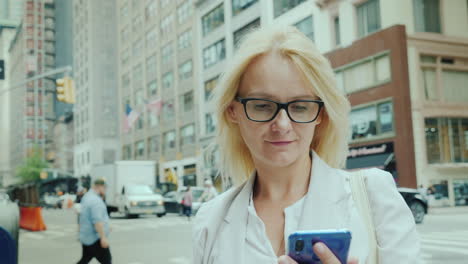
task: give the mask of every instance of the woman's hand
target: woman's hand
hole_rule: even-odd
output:
[[[315,244],[313,248],[316,255],[319,257],[323,264],[341,264],[340,262],[328,247],[324,244],[319,242]],[[281,256],[278,260],[278,264],[296,264],[298,263],[288,256]],[[348,260],[347,264],[358,264],[358,260],[354,258],[352,258]]]

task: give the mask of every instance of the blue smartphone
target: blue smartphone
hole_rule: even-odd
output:
[[[335,230],[327,230],[305,231],[299,231],[291,234],[288,239],[288,255],[293,259],[300,264],[320,264],[322,263],[313,250],[313,245],[318,242],[322,242],[332,251],[342,264],[346,264],[348,256],[351,239],[351,232],[346,229],[339,229]]]

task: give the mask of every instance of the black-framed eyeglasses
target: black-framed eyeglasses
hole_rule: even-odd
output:
[[[285,103],[282,103],[271,100],[258,98],[246,98],[236,97],[236,101],[237,101],[243,104],[245,113],[249,120],[257,122],[269,122],[275,118],[281,109],[285,110],[288,116],[293,122],[300,123],[310,123],[316,120],[321,110],[324,106],[324,102],[319,100],[296,100]]]

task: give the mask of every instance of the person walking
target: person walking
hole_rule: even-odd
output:
[[[189,221],[192,213],[192,207],[193,197],[192,192],[190,186],[188,186],[186,193],[185,193],[182,201],[184,214],[187,216]]]
[[[94,257],[102,264],[112,264],[112,259],[109,246],[108,237],[110,229],[109,226],[109,218],[105,204],[102,197],[105,193],[106,187],[105,180],[99,179],[94,182],[93,188],[84,195],[81,201],[81,209],[79,221],[80,228],[79,231],[79,238],[82,245],[82,256],[78,263],[79,264],[85,264],[90,262]]]
[[[218,194],[216,190],[213,185],[212,181],[210,180],[206,180],[204,184],[205,189],[204,190],[204,191],[199,199],[200,202],[207,202],[216,197]]]

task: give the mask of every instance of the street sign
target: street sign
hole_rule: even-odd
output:
[[[4,80],[5,78],[5,67],[4,60],[0,60],[0,80]]]

